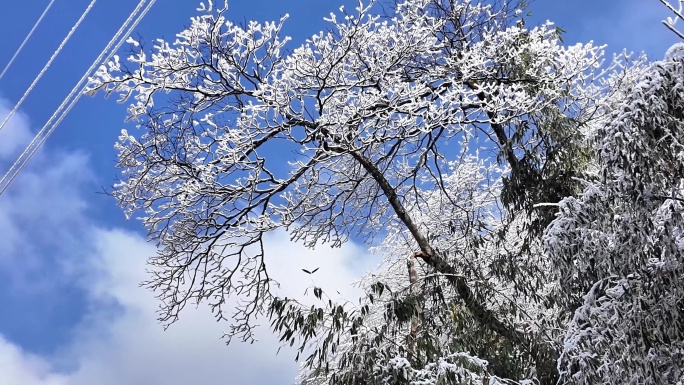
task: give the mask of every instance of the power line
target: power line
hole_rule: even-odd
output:
[[[56,0],[51,0],[32,28],[22,42],[0,74],[0,79],[2,79],[5,74],[21,51],[34,32],[37,28],[55,1]]]
[[[83,84],[95,68],[108,60],[120,47],[127,37],[151,7],[155,0],[151,1],[141,14],[137,16],[133,23],[123,37],[120,36],[138,13],[144,4],[146,0],[141,0],[138,5],[121,26],[118,31],[80,79],[76,85],[37,134],[0,181],[0,195],[5,191],[16,177],[23,169],[44,142],[75,104],[81,96],[84,87]],[[117,42],[113,50],[110,49]]]
[[[23,95],[15,106],[6,117],[0,126],[0,132],[2,130],[9,120],[20,107],[23,102],[27,97],[40,79],[69,40],[73,34],[80,25],[95,4],[97,0],[91,0],[91,2],[64,39],[53,54]]]
[[[85,88],[85,82],[95,68],[108,61],[119,49],[127,38],[137,26],[154,4],[156,0],[151,0],[144,9],[140,13],[140,9],[145,5],[146,0],[141,0],[138,5],[122,25],[114,36],[84,74],[76,85],[62,103],[55,111],[48,121],[35,136],[31,142],[24,151],[0,180],[0,196],[5,191],[34,155],[61,122],[82,95]],[[124,31],[128,26],[128,30]]]

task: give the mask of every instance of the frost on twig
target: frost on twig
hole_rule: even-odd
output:
[[[674,15],[663,20],[663,24],[671,31],[675,34],[682,39],[684,39],[684,34],[677,29],[676,24],[678,21],[684,18],[683,14],[684,0],[676,0],[677,4],[676,8],[670,1],[672,0],[661,0],[659,1],[669,9]]]
[[[169,325],[189,303],[209,303],[218,319],[232,323],[226,335],[252,341],[256,317],[267,315],[282,341],[311,353],[306,362],[310,381],[354,384],[382,372],[389,359],[408,352],[405,343],[412,319],[419,319],[410,361],[417,368],[445,361],[454,350],[488,362],[492,376],[554,382],[557,323],[546,315],[554,305],[544,299],[550,283],[550,263],[542,256],[539,234],[553,219],[562,198],[580,191],[577,181],[587,164],[583,130],[593,122],[603,122],[611,111],[608,74],[617,67],[603,64],[603,49],[592,44],[562,45],[558,31],[550,22],[527,29],[516,1],[404,0],[380,15],[374,3],[360,1],[354,11],[341,10],[327,18],[328,28],[295,45],[282,31],[287,17],[273,22],[235,23],[227,19],[225,9],[208,2],[186,28],[171,40],[157,39],[149,46],[131,39],[131,56],[103,65],[91,80],[87,91],[115,95],[128,106],[128,118],[138,129],[122,131],[117,146],[121,180],[112,193],[128,216],[139,216],[159,250],[149,259],[150,279],[144,284],[156,292],[161,302],[160,319]],[[352,238],[378,249],[386,258],[383,272],[361,282],[368,293],[358,308],[326,301],[320,289],[313,292],[322,305],[309,308],[276,294],[264,260],[268,250],[263,235],[277,229],[288,230],[292,240],[315,249],[324,243],[337,248]],[[394,267],[401,264],[400,276],[406,278],[406,261],[397,259],[416,253],[417,291],[409,290],[410,281],[396,277]]]
[[[594,146],[600,171],[596,180],[588,184],[578,197],[569,197],[561,201],[559,216],[546,231],[546,248],[559,276],[558,300],[570,311],[570,319],[558,365],[562,380],[571,383],[620,383],[665,384],[677,383],[683,377],[684,341],[683,324],[684,272],[684,203],[678,198],[684,191],[684,56],[679,42],[663,60],[650,64],[632,84],[626,97],[614,111],[609,125],[595,125]]]

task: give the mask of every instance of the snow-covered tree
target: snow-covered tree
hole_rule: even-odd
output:
[[[341,10],[328,18],[329,28],[294,47],[281,32],[287,16],[276,22],[237,24],[226,19],[227,4],[217,9],[211,2],[174,41],[155,40],[151,47],[133,39],[127,65],[116,58],[92,77],[89,91],[119,95],[121,103],[133,99],[127,115],[141,130],[122,133],[117,145],[122,176],[113,193],[127,214],[140,216],[159,252],[149,260],[152,276],[145,285],[159,293],[162,321],[174,322],[188,302],[209,302],[218,319],[232,322],[228,336],[251,341],[256,317],[266,315],[281,340],[309,351],[305,383],[423,383],[467,381],[486,382],[532,380],[551,385],[557,380],[558,324],[545,314],[557,305],[548,299],[551,265],[542,257],[540,235],[554,217],[557,201],[581,191],[579,183],[591,156],[582,139],[587,127],[605,116],[602,48],[587,44],[564,46],[551,23],[527,29],[520,2],[460,0],[405,0],[388,7],[362,2],[352,11]],[[363,282],[369,294],[357,308],[328,301],[321,289],[312,290],[322,305],[305,307],[294,300],[275,296],[265,263],[264,233],[281,228],[288,229],[293,241],[314,248],[326,243],[336,247],[354,237],[387,256],[384,270]]]
[[[679,43],[669,50],[664,60],[652,64],[638,75],[626,98],[611,115],[609,124],[598,126],[592,134],[599,171],[595,178],[585,181],[585,191],[578,197],[568,197],[561,202],[559,215],[546,232],[546,246],[558,273],[560,288],[557,297],[571,313],[558,368],[565,383],[675,384],[684,380],[684,215],[684,44]]]
[[[305,370],[302,374],[306,384],[339,383],[382,383],[388,379],[410,383],[433,383],[443,381],[461,383],[467,379],[479,383],[531,377],[535,364],[524,350],[514,341],[509,341],[482,324],[470,312],[444,275],[435,273],[433,268],[417,263],[409,232],[400,224],[392,224],[384,240],[376,248],[384,254],[384,264],[363,279],[370,297],[362,305],[369,306],[354,322],[355,330],[351,339],[343,337],[343,343],[337,345],[325,362],[332,371]],[[463,157],[444,177],[445,193],[434,190],[419,191],[420,203],[408,206],[407,211],[428,235],[432,245],[458,273],[458,278],[467,281],[474,296],[491,311],[490,315],[498,317],[527,334],[551,341],[543,322],[543,304],[537,300],[543,290],[528,293],[498,271],[503,259],[510,258],[522,240],[509,233],[512,239],[505,250],[498,238],[500,230],[505,232],[507,225],[501,216],[500,199],[502,171],[495,166],[488,168],[474,157]],[[517,277],[518,283],[544,280],[544,275],[536,274],[528,277]],[[516,267],[518,273],[525,272],[527,260]],[[409,272],[416,269],[415,277]],[[537,281],[534,286],[544,286]]]

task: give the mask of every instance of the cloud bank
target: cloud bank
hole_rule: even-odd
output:
[[[24,314],[36,314],[35,322],[49,328],[53,321],[48,314],[63,312],[79,312],[64,339],[50,354],[40,354],[7,337],[0,327],[0,383],[4,385],[48,385],[249,384],[293,384],[297,369],[292,350],[284,349],[276,356],[279,345],[276,338],[263,327],[259,342],[252,344],[233,343],[229,346],[220,338],[228,325],[215,322],[207,308],[187,309],[178,322],[165,331],[156,319],[157,301],[152,293],[139,287],[138,283],[146,278],[145,261],[155,250],[141,235],[121,229],[100,227],[88,218],[88,194],[82,191],[93,179],[86,154],[66,153],[48,149],[16,181],[0,201],[0,274],[12,278],[2,283],[4,291],[10,291],[25,302]],[[281,283],[281,293],[292,297],[301,296],[307,288],[315,284],[330,291],[339,290],[345,298],[356,299],[360,293],[350,285],[359,275],[358,260],[367,257],[364,249],[353,244],[337,249],[320,249],[315,252],[291,243],[284,231],[267,235],[266,247],[276,253],[268,261],[272,276]],[[6,132],[0,133],[0,165],[3,172],[30,137],[28,118],[17,114]],[[53,313],[39,312],[39,307],[52,302],[59,304],[62,297],[69,295],[60,289],[67,286],[76,288],[83,298],[77,308],[56,306]],[[21,305],[16,304],[3,314],[21,314]],[[304,274],[300,268],[321,268],[313,275]],[[0,117],[8,110],[0,103]]]

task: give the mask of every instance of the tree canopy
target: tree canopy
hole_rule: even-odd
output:
[[[129,216],[139,215],[159,251],[149,259],[152,277],[144,284],[159,293],[162,322],[173,323],[188,303],[209,303],[218,319],[232,323],[227,337],[252,341],[256,317],[267,317],[283,343],[298,344],[304,363],[301,384],[566,383],[667,383],[681,377],[681,314],[682,188],[682,49],[674,47],[664,61],[646,65],[643,59],[605,61],[603,49],[590,43],[566,46],[552,23],[527,28],[523,1],[407,0],[393,3],[358,2],[358,8],[331,13],[327,29],[296,45],[281,33],[287,16],[275,22],[238,24],[227,19],[227,4],[217,8],[210,2],[173,41],[129,41],[132,52],[125,64],[117,57],[91,79],[89,91],[118,95],[121,102],[132,100],[127,116],[139,127],[135,132],[122,131],[118,145],[121,176],[112,193]],[[263,256],[270,252],[262,237],[275,229],[287,229],[292,240],[318,250],[322,244],[338,247],[353,238],[384,256],[382,267],[360,280],[366,294],[357,304],[332,302],[320,287],[311,291],[319,301],[311,307],[275,294]]]

